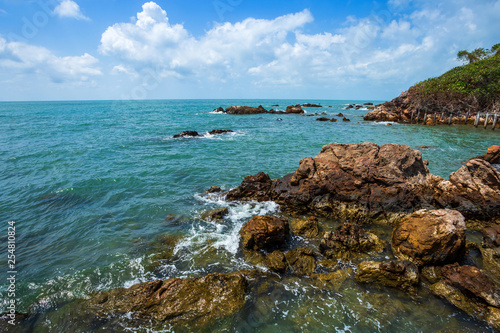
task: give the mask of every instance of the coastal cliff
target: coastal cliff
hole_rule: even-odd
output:
[[[491,112],[495,110],[500,111],[500,55],[496,54],[488,58],[454,68],[440,76],[423,81],[411,87],[392,100],[376,106],[374,110],[367,113],[364,119],[371,121],[390,121],[402,123],[409,123],[416,120],[417,114],[422,113],[420,120],[422,121],[425,114],[432,115],[424,120],[426,125],[449,124],[451,114],[451,123],[463,125],[466,121],[466,114],[472,115],[481,112]],[[473,117],[467,119],[467,124],[474,123]]]

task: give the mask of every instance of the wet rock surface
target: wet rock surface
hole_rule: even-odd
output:
[[[218,208],[209,210],[203,213],[201,217],[205,220],[216,221],[223,221],[223,219],[229,212],[227,207],[222,207],[224,208]]]
[[[464,217],[457,211],[443,209],[441,210],[420,210],[402,219],[395,227],[392,236],[392,248],[395,255],[404,260],[410,260],[419,266],[432,265],[439,265],[456,262],[462,257],[465,252],[466,238],[466,227]]]
[[[195,131],[184,131],[179,134],[174,135],[173,138],[188,137],[195,137],[199,136],[199,133]]]
[[[240,234],[243,248],[250,250],[264,250],[268,251],[283,246],[289,234],[288,220],[275,217],[262,215],[254,217],[244,225],[240,231]]]
[[[327,258],[338,259],[352,260],[360,253],[369,253],[371,252],[378,253],[383,251],[385,247],[383,242],[374,234],[366,231],[358,225],[347,223],[338,227],[335,232],[329,232],[325,233],[320,244],[320,250]]]
[[[162,281],[159,280],[137,284],[127,289],[121,288],[97,294],[86,302],[87,309],[101,318],[118,316],[127,314],[136,320],[165,322],[175,325],[189,324],[193,328],[199,328],[213,323],[217,320],[236,313],[245,305],[248,286],[247,279],[240,273],[224,274],[214,273],[202,277],[190,279],[170,279]]]
[[[319,232],[318,219],[313,216],[307,219],[292,219],[291,224],[290,222],[292,232],[297,235],[302,236],[308,238],[314,238],[319,236]]]
[[[294,274],[301,276],[308,276],[315,272],[314,271],[316,267],[316,262],[315,255],[313,250],[308,248],[299,248],[286,252],[285,255],[287,262],[291,265]]]
[[[266,256],[265,261],[266,259],[266,264],[269,269],[274,272],[282,274],[286,273],[288,270],[288,264],[285,257],[284,253],[279,250],[276,250]]]
[[[363,262],[358,265],[358,270],[356,274],[356,281],[363,283],[376,283],[384,286],[404,289],[408,290],[416,286],[419,281],[419,272],[417,266],[411,262],[407,261],[394,261],[387,261],[381,262],[369,261]]]

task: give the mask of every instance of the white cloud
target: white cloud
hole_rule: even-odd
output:
[[[79,5],[75,2],[71,0],[64,0],[56,6],[53,13],[62,18],[73,18],[79,20],[90,20],[89,18],[82,14]]]
[[[5,15],[3,16],[8,15],[8,12],[3,9],[0,9],[0,15]]]
[[[53,82],[87,82],[93,78],[102,75],[101,71],[96,66],[99,60],[86,53],[81,56],[74,56],[58,57],[46,48],[32,45],[21,42],[8,42],[4,39],[0,37],[0,67],[5,72],[11,71],[12,75],[33,74],[38,76],[47,77]]]

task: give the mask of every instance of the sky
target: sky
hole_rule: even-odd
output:
[[[439,75],[461,64],[456,58],[457,51],[465,49],[489,48],[500,41],[500,0],[456,0],[448,1],[422,0],[352,1],[272,0],[158,0],[154,1],[100,0],[0,0],[0,101],[160,99],[331,99],[390,100],[417,82]]]

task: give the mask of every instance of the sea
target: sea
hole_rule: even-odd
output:
[[[500,131],[459,125],[443,126],[406,125],[386,122],[365,122],[366,108],[345,110],[347,105],[384,102],[369,100],[278,100],[162,100],[116,101],[0,102],[0,312],[8,312],[8,272],[15,270],[15,289],[16,311],[21,314],[29,313],[33,332],[66,332],[68,328],[58,313],[62,307],[99,292],[157,279],[198,277],[213,272],[230,272],[259,266],[246,261],[239,247],[239,230],[252,216],[265,214],[280,215],[279,206],[272,202],[228,202],[216,197],[202,194],[214,184],[226,190],[239,185],[245,176],[263,171],[275,179],[295,171],[301,158],[318,155],[322,147],[329,143],[356,143],[367,142],[404,144],[421,151],[431,172],[445,178],[462,166],[467,159],[484,154],[489,146],[500,143]],[[340,288],[327,290],[313,286],[307,279],[289,278],[281,280],[283,292],[253,297],[236,319],[221,323],[213,331],[241,332],[493,332],[488,326],[471,318],[446,302],[424,292],[411,296],[394,289],[358,284],[351,278]],[[212,111],[219,106],[244,105],[280,110],[299,103],[318,103],[322,108],[304,108],[307,114],[326,112],[326,117],[337,118],[338,122],[321,122],[304,115],[229,115]],[[202,214],[207,210],[227,206],[229,213],[222,224],[203,219]],[[15,267],[8,266],[9,243],[8,228],[15,224]],[[153,328],[128,321],[114,331],[155,332]],[[200,132],[200,137],[172,138],[186,129]],[[213,129],[226,129],[234,132],[217,135],[206,134]],[[81,332],[92,331],[86,323],[81,323]],[[468,234],[471,240],[481,240],[477,233]],[[339,221],[325,221],[333,229]],[[379,235],[390,231],[374,227]],[[389,249],[380,259],[391,257]],[[305,241],[296,236],[296,245]],[[342,121],[341,113],[351,121]]]

